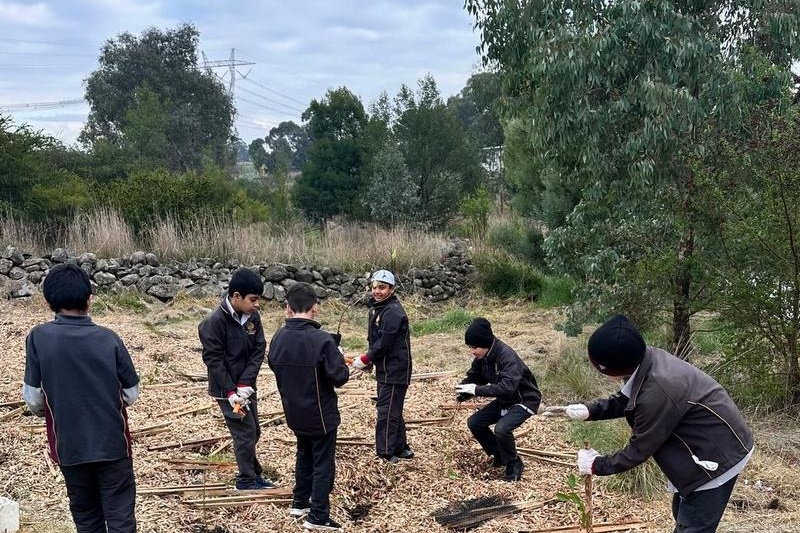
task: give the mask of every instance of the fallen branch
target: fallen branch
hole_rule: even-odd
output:
[[[289,503],[293,502],[292,498],[282,498],[278,499],[254,499],[228,502],[228,501],[223,502],[189,503],[189,505],[195,508],[203,508],[205,509],[239,507],[260,504],[266,504]]]
[[[215,405],[210,404],[200,407],[189,407],[183,406],[172,410],[161,412],[159,416],[169,416],[174,415],[175,417],[179,417],[197,413],[209,410]]]
[[[429,418],[411,419],[405,420],[406,425],[415,424],[419,425],[428,424],[434,424],[439,422],[450,421],[452,420],[452,417],[436,417],[434,418]]]
[[[264,427],[266,427],[275,424],[284,419],[285,414],[284,416],[282,413],[278,416],[276,416],[272,418],[270,418],[261,422],[259,422],[259,426]]]
[[[24,405],[24,401],[20,400],[18,401],[14,401],[2,403],[0,403],[0,408],[14,408],[19,407]]]
[[[232,445],[233,441],[229,438],[220,442],[217,446],[210,450],[208,455],[213,456],[221,452],[227,448]]]
[[[503,516],[514,514],[526,510],[538,509],[550,503],[554,503],[558,501],[557,499],[549,499],[544,501],[532,502],[517,502],[475,509],[465,512],[457,513],[451,517],[444,516],[436,518],[436,521],[447,528],[458,530],[475,527],[489,520]]]

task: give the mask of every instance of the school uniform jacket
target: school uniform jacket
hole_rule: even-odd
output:
[[[310,319],[298,318],[287,318],[284,326],[277,331],[270,342],[268,364],[274,372],[288,426],[298,436],[318,436],[327,434],[339,427],[338,398],[334,388],[343,386],[349,379],[349,370],[331,334],[320,329],[320,324]]]
[[[595,401],[587,405],[591,420],[625,417],[633,432],[627,445],[617,453],[599,457],[593,463],[593,473],[600,475],[616,474],[630,469],[652,457],[682,496],[686,496],[699,487],[724,473],[743,459],[754,446],[753,435],[743,416],[722,386],[699,369],[663,350],[648,346],[634,378],[630,399],[620,392],[607,399]],[[693,455],[700,461],[711,461],[718,464],[717,470],[708,470],[694,460]]]
[[[376,380],[381,383],[406,386],[410,384],[412,369],[410,330],[408,318],[404,309],[398,298],[394,294],[378,303],[372,297],[368,303],[369,309],[368,341],[369,347],[367,353],[368,358],[374,364]]]
[[[132,456],[131,439],[127,417],[125,390],[137,388],[139,381],[130,356],[119,336],[111,330],[96,324],[87,316],[57,314],[54,321],[33,327],[26,340],[26,363],[24,381],[25,386],[34,389],[41,389],[50,456],[56,464],[70,466],[93,462],[117,460]]]
[[[199,325],[198,332],[203,349],[202,357],[208,371],[208,394],[215,398],[227,398],[229,393],[236,390],[238,385],[249,386],[256,390],[256,380],[265,355],[266,343],[260,316],[257,312],[252,312],[243,326],[230,312],[224,297],[221,305]]]
[[[471,367],[462,383],[477,383],[476,396],[495,397],[499,401],[502,408],[508,408],[517,404],[522,404],[532,412],[537,413],[541,397],[535,378],[527,366],[513,349],[496,337],[485,357],[473,360]]]

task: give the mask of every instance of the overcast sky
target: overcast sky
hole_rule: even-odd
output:
[[[312,98],[322,99],[328,89],[347,85],[368,106],[383,90],[393,97],[403,83],[415,87],[418,79],[428,73],[433,75],[444,97],[458,93],[480,63],[475,51],[479,38],[461,0],[360,0],[256,0],[251,2],[166,0],[160,1],[128,0],[0,0],[0,108],[18,124],[25,122],[68,143],[74,142],[89,112],[87,103],[20,109],[20,104],[62,102],[83,98],[83,81],[95,68],[102,43],[126,31],[138,36],[145,28],[175,29],[180,23],[191,23],[200,31],[200,49],[211,60],[228,60],[234,48],[236,59],[256,63],[238,67],[234,100],[239,114],[236,125],[240,137],[248,143],[285,119],[300,123],[300,115]],[[226,67],[215,69],[227,87],[230,78]]]

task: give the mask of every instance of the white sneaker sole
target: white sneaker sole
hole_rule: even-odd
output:
[[[309,530],[333,531],[340,531],[343,529],[339,527],[332,527],[330,526],[313,524],[307,521],[304,521],[303,526],[304,529]]]
[[[291,516],[295,518],[300,518],[305,516],[310,513],[310,508],[291,508],[289,511],[290,516]]]

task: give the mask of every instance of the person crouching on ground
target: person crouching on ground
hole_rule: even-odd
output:
[[[368,348],[367,353],[355,357],[352,364],[354,369],[362,369],[374,363],[377,391],[376,451],[378,456],[391,463],[395,463],[402,459],[412,459],[414,454],[407,441],[405,421],[403,415],[404,404],[411,377],[412,367],[410,332],[408,317],[395,292],[395,276],[387,270],[378,270],[371,277],[371,297],[369,301]]]
[[[494,336],[490,323],[486,318],[478,317],[473,320],[465,331],[465,342],[474,358],[464,380],[456,388],[458,402],[462,402],[473,396],[495,397],[493,401],[468,418],[468,427],[487,455],[491,456],[493,467],[505,467],[504,480],[517,481],[521,479],[524,467],[522,460],[517,454],[513,431],[538,411],[541,395],[534,377],[527,366],[512,348]],[[494,433],[488,428],[494,423]]]
[[[286,293],[287,304],[285,326],[277,331],[270,342],[268,365],[274,372],[288,426],[294,432],[297,439],[295,477],[291,515],[298,518],[306,516],[303,527],[309,530],[338,530],[342,526],[330,519],[329,494],[333,487],[335,475],[335,452],[337,431],[340,421],[337,395],[334,388],[343,386],[349,379],[349,370],[332,335],[320,329],[320,324],[314,320],[319,312],[317,294],[309,284],[300,282],[291,286]]]
[[[609,475],[628,471],[652,457],[669,480],[668,489],[675,493],[672,504],[676,533],[712,533],[716,531],[738,476],[751,457],[754,449],[753,436],[744,417],[722,386],[699,369],[663,350],[647,345],[637,328],[624,315],[616,315],[600,326],[590,337],[588,343],[588,359],[601,374],[618,378],[627,377],[621,390],[607,399],[599,399],[589,403],[545,408],[544,416],[563,416],[575,420],[601,420],[625,417],[632,430],[629,442],[621,451],[602,456],[593,449],[579,451],[578,466],[582,474]]]
[[[217,401],[233,440],[233,447],[238,470],[235,486],[237,490],[254,490],[276,488],[275,483],[262,477],[262,467],[256,456],[256,446],[262,432],[258,420],[256,382],[265,354],[266,342],[258,308],[263,289],[263,282],[259,274],[247,268],[238,268],[231,277],[227,295],[216,310],[199,324],[198,331],[203,350],[202,357],[208,371],[208,394]]]
[[[135,503],[136,490],[132,458],[132,443],[127,416],[127,407],[135,402],[139,394],[139,380],[129,353],[120,337],[109,329],[96,325],[88,315],[92,292],[88,274],[76,264],[64,263],[51,268],[43,283],[42,291],[47,304],[56,315],[53,321],[33,327],[26,340],[26,362],[22,397],[33,414],[45,417],[50,456],[62,471],[73,518],[78,533],[132,533],[136,532]]]

